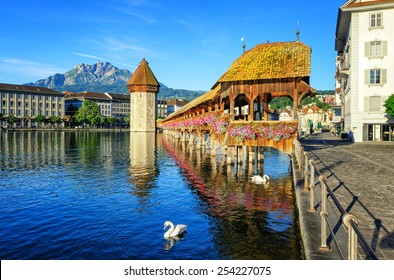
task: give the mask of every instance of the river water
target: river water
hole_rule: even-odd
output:
[[[259,173],[269,174],[271,178],[270,186],[255,185],[249,181],[255,169],[251,163],[240,165],[237,173],[220,157],[210,157],[208,153],[186,144],[177,142],[160,134],[120,132],[57,131],[14,131],[0,134],[0,259],[72,259],[79,260],[90,259],[99,260],[144,259],[157,260],[161,259],[210,260],[245,259],[303,259],[298,227],[296,222],[293,190],[289,156],[271,148],[264,148],[264,164],[259,166]],[[187,224],[188,228],[185,234],[177,239],[164,239],[163,223],[168,220],[177,223]]]

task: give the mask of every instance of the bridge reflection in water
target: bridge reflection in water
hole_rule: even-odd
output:
[[[217,246],[236,259],[297,259],[302,258],[299,233],[295,222],[293,189],[290,168],[290,159],[287,155],[274,148],[263,148],[264,162],[261,166],[259,172],[270,174],[271,182],[269,186],[258,185],[251,183],[250,178],[254,173],[254,164],[246,160],[240,163],[240,167],[237,172],[233,171],[236,166],[226,163],[225,158],[221,156],[212,157],[207,149],[197,149],[193,146],[170,137],[162,136],[163,146],[180,167],[192,190],[202,201],[205,214],[209,215],[215,223],[216,232],[213,239]]]
[[[221,154],[213,157],[206,151],[166,137],[162,134],[140,134],[125,132],[76,131],[18,131],[0,134],[0,196],[2,204],[0,215],[0,230],[3,234],[0,249],[0,259],[200,259],[303,259],[294,213],[293,196],[288,156],[272,148],[264,148],[264,162],[258,171],[270,174],[272,181],[269,187],[251,184],[250,179],[252,168],[250,163],[241,164],[238,173],[234,173],[234,165],[228,165]],[[166,220],[189,225],[184,239],[167,241],[163,237],[163,224]]]

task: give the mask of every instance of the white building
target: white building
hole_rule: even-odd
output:
[[[388,141],[394,138],[393,132],[394,128],[394,120],[389,118],[385,111],[384,103],[390,95],[394,93],[394,0],[352,0],[346,2],[339,10],[337,22],[335,48],[338,53],[336,64],[337,91],[341,97],[342,107],[343,128],[355,142],[370,141]]]
[[[21,85],[0,83],[0,125],[4,125],[5,120],[12,115],[16,117],[16,122],[14,125],[21,127],[29,127],[38,125],[36,118],[40,115],[44,116],[47,119],[54,117],[62,118],[64,114],[65,110],[64,94],[48,88],[42,87]]]

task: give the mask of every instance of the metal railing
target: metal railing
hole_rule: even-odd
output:
[[[314,212],[318,210],[315,207],[315,199],[319,202],[321,221],[320,249],[328,249],[327,241],[328,239],[327,233],[328,233],[327,227],[328,228],[341,259],[345,258],[343,253],[339,245],[332,227],[328,219],[329,213],[327,209],[327,201],[330,196],[339,212],[341,221],[345,228],[348,236],[347,249],[348,260],[357,260],[358,244],[362,247],[368,259],[378,260],[379,258],[365,239],[359,230],[357,224],[357,217],[353,214],[347,212],[340,203],[328,183],[326,178],[315,166],[313,159],[311,159],[298,140],[294,140],[294,155],[298,164],[299,171],[303,174],[304,184],[304,191],[309,191],[309,211]],[[316,191],[316,186],[319,184],[315,184],[315,176],[317,176],[321,189],[321,197],[319,198]]]

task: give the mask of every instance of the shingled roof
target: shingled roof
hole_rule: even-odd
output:
[[[218,82],[226,82],[245,81],[271,79],[281,78],[302,77],[310,76],[311,48],[303,43],[298,41],[293,42],[284,42],[260,44],[249,50],[232,63],[230,67],[218,80]]]
[[[160,85],[149,66],[147,61],[144,58],[140,63],[140,64],[135,71],[129,80],[127,84],[128,85],[146,85],[155,86],[159,87]]]

